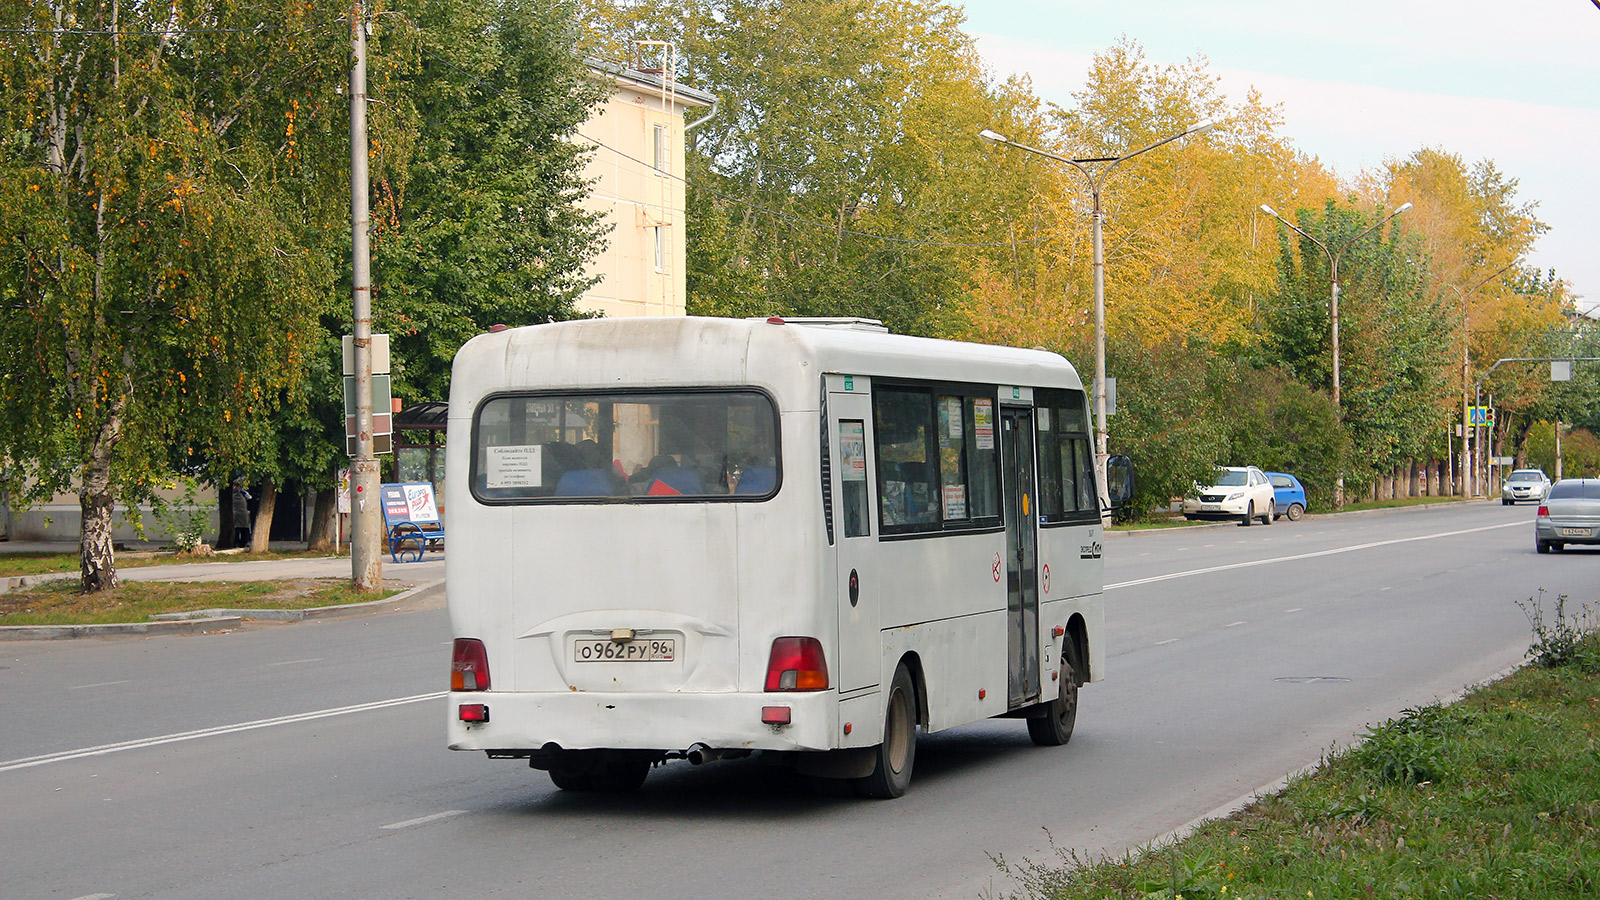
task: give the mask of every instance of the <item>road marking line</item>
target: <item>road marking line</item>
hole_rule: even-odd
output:
[[[76,900],[113,900],[117,895],[109,893],[94,893],[96,894],[86,895],[73,899]]]
[[[1302,608],[1293,608],[1285,610],[1285,614],[1289,614],[1296,613],[1303,610]]]
[[[324,658],[311,658],[302,660],[283,661],[266,664],[266,667],[270,667],[283,666],[320,661]]]
[[[48,754],[0,763],[0,773],[42,765],[104,755],[127,750],[140,749],[204,738],[375,710],[443,698],[449,693],[442,691],[431,693],[296,714],[198,730]]]
[[[1511,527],[1526,527],[1526,522],[1512,522],[1502,524],[1403,538],[1373,542],[1285,556],[1195,569],[1104,585],[1105,591],[1212,573],[1334,555],[1380,547],[1468,534]]]
[[[1175,642],[1180,639],[1175,638],[1171,639],[1168,639],[1156,642],[1155,646],[1160,646],[1169,644]]]
[[[465,814],[468,810],[447,810],[441,812],[404,821],[381,826],[382,830],[393,830],[406,828],[460,815]]]
[[[72,686],[67,689],[71,690],[75,690],[117,685],[130,683],[129,679],[99,683]]]
[[[1241,620],[1242,621],[1236,621],[1228,624],[1223,627],[1230,628],[1242,625],[1247,623]]]

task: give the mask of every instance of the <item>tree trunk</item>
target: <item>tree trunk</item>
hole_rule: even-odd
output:
[[[219,550],[232,548],[234,536],[234,522],[232,496],[232,488],[225,480],[218,488],[218,535],[213,547]]]
[[[251,540],[250,553],[265,553],[269,548],[270,532],[278,493],[276,482],[271,478],[265,478],[258,489],[257,509],[251,531]]]
[[[116,588],[118,581],[115,565],[112,532],[114,504],[110,489],[110,457],[101,446],[97,446],[91,450],[90,464],[85,469],[83,483],[79,492],[81,517],[80,544],[81,591],[86,594]]]
[[[317,491],[308,538],[307,549],[313,552],[336,552],[334,531],[337,512],[336,493],[333,488],[324,488]]]
[[[1421,481],[1422,470],[1417,460],[1411,459],[1409,462],[1409,487],[1408,496],[1414,498],[1423,496]]]

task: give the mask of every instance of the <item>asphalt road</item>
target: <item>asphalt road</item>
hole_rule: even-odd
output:
[[[1323,752],[1406,707],[1445,698],[1520,661],[1528,642],[1527,621],[1514,603],[1544,591],[1594,602],[1600,581],[1600,550],[1540,556],[1532,550],[1532,508],[1477,504],[1111,537],[1107,542],[1108,679],[1084,689],[1077,734],[1066,748],[1034,748],[1021,721],[994,720],[923,738],[911,793],[892,803],[816,795],[796,779],[753,760],[657,769],[637,796],[562,795],[539,771],[442,749],[450,633],[439,605],[379,616],[264,627],[222,635],[0,644],[0,896],[9,897],[808,897],[975,897],[1012,886],[991,859],[1050,861],[1053,847],[1091,855],[1133,848],[1317,761]]]

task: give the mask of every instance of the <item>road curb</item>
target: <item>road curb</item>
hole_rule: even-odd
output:
[[[144,622],[83,625],[0,626],[0,640],[53,640],[205,633],[236,628],[246,621],[271,621],[290,622],[371,614],[389,611],[411,602],[431,599],[444,593],[445,581],[441,579],[414,587],[388,598],[360,603],[292,610],[258,609],[212,609],[153,616],[150,621]]]

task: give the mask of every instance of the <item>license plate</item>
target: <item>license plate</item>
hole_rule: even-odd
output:
[[[1590,536],[1590,529],[1584,528],[1568,528],[1562,528],[1562,535],[1565,537],[1586,537]]]
[[[1221,511],[1221,504],[1201,504],[1200,507],[1201,511]]]
[[[623,644],[607,639],[580,640],[575,643],[573,659],[577,662],[632,662],[675,661],[675,639],[637,639]]]

